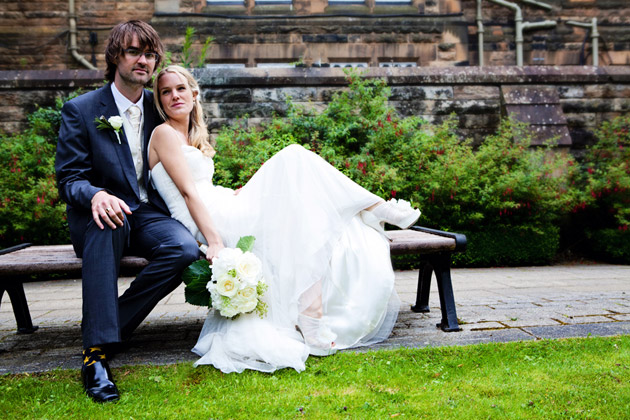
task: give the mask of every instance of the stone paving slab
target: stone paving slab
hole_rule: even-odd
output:
[[[479,269],[452,269],[453,285],[461,331],[446,333],[435,327],[441,318],[437,290],[431,290],[429,313],[413,313],[409,308],[415,301],[417,271],[400,271],[396,273],[396,288],[402,300],[401,312],[391,336],[383,343],[352,351],[360,351],[408,347],[466,345],[479,343],[630,334],[630,266],[598,264],[557,265],[559,266]],[[80,280],[57,280],[24,284],[34,324],[40,329],[31,335],[15,334],[15,320],[8,295],[3,295],[0,307],[0,373],[38,372],[59,368],[79,369],[81,359],[81,284]],[[165,364],[197,360],[192,351],[208,310],[185,303],[182,285],[158,305],[134,335],[129,350],[116,356],[110,364],[114,367],[141,364]],[[128,287],[132,279],[123,277],[118,284],[121,293]]]

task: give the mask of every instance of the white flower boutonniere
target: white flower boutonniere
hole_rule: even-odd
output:
[[[119,144],[121,144],[120,136],[119,134],[123,124],[123,119],[119,116],[113,116],[108,119],[104,118],[106,117],[102,115],[94,120],[97,125],[97,128],[101,130],[104,129],[112,129],[115,133]]]

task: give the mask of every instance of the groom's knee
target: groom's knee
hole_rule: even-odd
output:
[[[194,238],[190,237],[190,239],[185,239],[181,238],[178,240],[173,241],[169,244],[164,244],[160,247],[164,257],[170,260],[174,269],[179,270],[183,269],[199,258],[200,252],[198,245]]]

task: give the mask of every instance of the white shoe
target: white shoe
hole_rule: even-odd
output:
[[[402,229],[406,229],[413,225],[417,221],[421,214],[420,210],[413,208],[408,201],[392,199],[380,204],[371,211],[381,224],[387,223],[398,227]]]

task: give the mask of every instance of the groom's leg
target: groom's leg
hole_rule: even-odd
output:
[[[190,264],[199,258],[200,252],[196,241],[187,229],[179,222],[155,210],[150,205],[141,205],[133,214],[133,225],[130,252],[147,258],[149,263],[131,284],[129,288],[119,299],[121,334],[123,340],[128,339],[137,326],[141,323],[160,300],[175,289],[181,282],[181,272]]]
[[[84,348],[120,341],[120,333],[118,303],[118,277],[120,262],[130,230],[130,225],[126,219],[124,226],[113,230],[106,225],[102,230],[96,225],[94,221],[90,219],[83,238],[82,257],[82,289],[83,307],[82,330]]]

